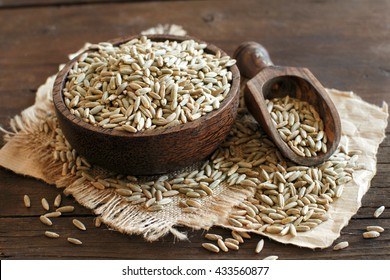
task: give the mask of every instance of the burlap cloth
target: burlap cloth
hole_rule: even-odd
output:
[[[10,124],[13,131],[4,131],[6,143],[0,150],[0,165],[19,174],[30,176],[40,179],[59,188],[64,188],[64,192],[71,195],[83,206],[93,210],[96,215],[100,215],[103,222],[112,228],[126,234],[139,234],[149,241],[156,240],[170,232],[180,239],[186,239],[185,228],[177,226],[183,226],[195,229],[209,229],[213,226],[221,226],[233,229],[227,221],[228,215],[236,205],[254,194],[255,189],[222,184],[215,189],[213,195],[202,198],[202,208],[194,213],[185,213],[177,204],[184,199],[177,195],[171,205],[158,212],[148,212],[142,206],[129,204],[124,198],[109,189],[101,190],[97,189],[88,182],[69,174],[65,176],[61,175],[62,163],[53,159],[53,148],[49,145],[55,135],[55,123],[43,130],[43,124],[49,115],[54,113],[51,95],[51,89],[54,79],[53,75],[38,89],[34,105],[26,109],[12,119]],[[339,112],[342,122],[342,138],[341,143],[346,150],[360,150],[361,154],[356,163],[357,168],[353,174],[353,179],[345,186],[343,195],[332,203],[328,212],[330,219],[307,232],[299,232],[296,237],[289,236],[281,236],[253,230],[252,231],[283,243],[288,243],[303,247],[316,248],[324,248],[330,246],[339,235],[341,230],[358,210],[361,205],[361,199],[370,187],[371,180],[376,172],[376,156],[379,144],[383,141],[387,124],[388,108],[385,102],[381,108],[364,101],[352,92],[343,92],[329,88],[328,92]],[[184,35],[185,31],[177,26],[159,26],[146,31],[145,33],[167,33]],[[241,117],[250,118],[245,111],[245,106],[241,101]],[[97,173],[106,171],[97,168],[92,168]]]

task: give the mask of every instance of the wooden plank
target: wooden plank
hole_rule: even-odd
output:
[[[389,1],[377,1],[367,10],[362,2],[351,10],[348,3],[331,2],[327,4],[308,1],[301,5],[294,5],[281,1],[277,1],[263,5],[261,1],[229,1],[222,5],[219,1],[203,2],[181,2],[116,3],[108,5],[90,5],[57,7],[41,7],[33,9],[0,10],[0,23],[2,30],[0,37],[0,62],[2,66],[0,70],[0,93],[9,90],[21,90],[25,95],[32,94],[31,89],[35,89],[50,75],[56,73],[58,64],[68,61],[66,55],[77,50],[87,41],[96,42],[134,33],[158,24],[169,22],[180,24],[191,34],[218,45],[231,54],[242,41],[251,40],[262,42],[269,50],[276,65],[307,66],[326,87],[354,91],[364,99],[380,106],[383,100],[390,102],[390,95],[386,94],[390,88],[388,51],[384,46],[390,44],[390,39],[386,27],[390,22],[390,18],[382,14]],[[335,10],[343,11],[342,21],[331,11]],[[306,21],[298,21],[293,15],[301,15]],[[23,84],[19,80],[20,76],[13,73],[23,73]],[[25,107],[24,103],[19,109],[15,108],[15,113]],[[0,101],[4,104],[3,94]],[[162,11],[156,15],[155,10]],[[170,13],[173,9],[179,12]],[[235,22],[235,18],[243,19]]]
[[[229,2],[221,6],[218,1],[206,3],[143,3],[83,6],[79,7],[66,7],[62,9],[54,9],[39,8],[21,17],[20,11],[2,11],[2,35],[19,38],[19,42],[3,42],[6,52],[3,57],[11,51],[16,55],[22,48],[26,49],[24,60],[32,54],[42,62],[42,56],[53,62],[62,62],[66,54],[77,49],[85,41],[95,42],[113,37],[136,32],[167,20],[163,13],[152,18],[150,13],[157,7],[163,11],[175,7],[179,12],[170,15],[171,21],[183,25],[192,34],[207,40],[228,44],[224,48],[232,52],[236,44],[249,39],[261,41],[268,47],[276,63],[283,65],[300,66],[316,66],[316,68],[310,67],[316,75],[322,75],[337,81],[338,88],[343,88],[342,82],[352,84],[364,84],[352,78],[359,76],[354,72],[341,77],[328,73],[344,66],[361,71],[369,71],[372,65],[384,58],[387,51],[371,50],[390,38],[383,30],[388,20],[386,16],[380,20],[375,14],[388,2],[384,1],[372,5],[370,13],[358,9],[347,9],[346,4],[335,2],[325,6],[309,0],[302,11],[301,7],[289,5],[281,5],[276,2],[265,6],[261,2],[245,1],[239,3]],[[331,10],[336,8],[348,10],[344,17],[345,22],[340,26]],[[20,24],[20,30],[32,30],[21,38],[20,31],[16,33],[9,19],[13,19]],[[143,18],[151,18],[147,22],[140,20],[136,22],[125,13],[131,9],[133,15],[144,14]],[[229,29],[233,24],[231,15],[234,10],[237,18],[247,17],[239,23],[234,23],[235,28]],[[298,22],[292,14],[305,14],[306,23]],[[370,33],[367,26],[371,26],[380,32],[374,34]],[[366,24],[357,23],[364,12]],[[347,27],[352,22],[361,28],[352,29]],[[291,24],[296,27],[293,33],[287,29]],[[316,70],[317,67],[329,68],[326,72]],[[326,28],[321,24],[324,20],[330,22]],[[84,14],[83,20],[76,16],[80,13]],[[110,14],[117,14],[114,22]],[[40,40],[32,40],[39,33]],[[289,42],[289,48],[286,48],[283,42]],[[327,82],[327,86],[337,86],[333,83]],[[85,32],[94,28],[97,32]],[[386,77],[376,73],[384,81]],[[96,26],[96,19],[102,23]],[[88,17],[93,12],[96,17]],[[53,23],[53,17],[59,20]],[[354,46],[353,51],[347,46]],[[77,37],[73,34],[84,34]],[[185,13],[191,9],[193,13]],[[11,49],[6,46],[18,47]],[[37,60],[30,63],[35,65]],[[345,89],[352,89],[348,85]],[[111,13],[106,13],[107,8]],[[36,21],[38,14],[40,19]],[[365,59],[360,59],[360,55]]]
[[[85,215],[91,215],[91,211],[83,207],[77,203],[75,201],[72,197],[67,197],[62,194],[62,189],[57,189],[55,186],[49,185],[41,181],[34,178],[21,176],[3,168],[0,168],[0,177],[2,181],[0,184],[0,189],[2,194],[0,197],[0,217],[25,216],[38,216],[46,213],[41,204],[41,199],[46,198],[50,205],[50,211],[54,210],[53,201],[58,194],[62,195],[62,206],[71,205],[75,207],[75,213],[80,216]],[[31,208],[25,208],[23,198],[25,194],[29,196],[31,201]],[[68,216],[73,214],[67,213]]]
[[[201,231],[189,232],[189,241],[174,242],[173,236],[166,236],[162,241],[150,243],[144,241],[138,236],[126,236],[106,228],[94,228],[92,217],[83,217],[79,218],[87,227],[87,231],[81,231],[72,226],[72,217],[62,217],[53,219],[53,226],[49,227],[41,224],[38,218],[0,218],[0,230],[1,258],[8,259],[57,259],[60,255],[62,259],[140,259],[203,259],[261,259],[269,255],[277,255],[282,259],[357,259],[387,259],[390,246],[390,235],[388,230],[382,233],[380,237],[374,240],[364,240],[362,235],[367,225],[379,225],[385,228],[390,228],[389,219],[376,220],[368,219],[364,220],[358,219],[351,220],[349,226],[343,230],[342,235],[336,242],[347,241],[351,244],[347,250],[335,252],[331,248],[315,250],[277,243],[266,238],[264,249],[260,254],[255,254],[254,250],[257,243],[262,237],[254,236],[241,245],[239,251],[231,251],[227,253],[214,254],[206,251],[201,247],[201,243],[208,242],[203,236],[205,233]],[[231,237],[229,231],[221,228],[216,228],[209,231],[221,235],[226,238]],[[60,234],[60,239],[50,239],[43,235],[46,230],[54,231]],[[76,237],[84,243],[80,246],[76,246],[67,242],[66,237]]]
[[[246,242],[239,252],[232,252],[227,255],[216,256],[210,255],[201,248],[201,243],[205,242],[202,231],[191,233],[189,237],[190,242],[174,242],[173,236],[167,236],[158,242],[148,243],[138,236],[129,237],[116,232],[98,229],[93,228],[94,217],[90,211],[80,206],[71,198],[63,197],[63,205],[75,205],[75,212],[58,218],[53,218],[54,227],[48,227],[42,224],[37,217],[45,212],[40,205],[40,198],[45,197],[51,202],[60,191],[35,179],[29,178],[20,179],[18,175],[2,170],[1,178],[5,178],[6,185],[1,187],[2,196],[0,203],[0,231],[1,235],[0,242],[4,258],[13,258],[20,259],[39,258],[50,259],[60,255],[64,258],[88,258],[92,256],[96,258],[127,258],[131,259],[140,257],[132,254],[142,249],[142,258],[149,259],[155,258],[152,252],[161,251],[157,258],[166,259],[172,258],[173,253],[177,259],[195,258],[237,258],[259,258],[253,252],[256,240],[260,238],[254,236],[254,240]],[[390,225],[390,212],[385,211],[380,218],[376,219],[372,216],[376,208],[383,203],[389,210],[390,206],[382,197],[390,197],[390,188],[378,188],[373,186],[363,199],[362,207],[342,233],[342,239],[355,243],[358,248],[351,252],[340,253],[336,255],[330,250],[317,250],[299,249],[293,246],[285,246],[272,241],[267,242],[269,249],[264,251],[264,255],[275,253],[279,254],[281,258],[292,259],[299,255],[303,259],[326,259],[331,258],[352,259],[358,256],[365,259],[383,258],[381,251],[385,243],[383,239],[388,240],[389,236],[385,233],[379,242],[368,245],[371,249],[367,254],[365,243],[361,244],[361,233],[367,225],[379,225],[388,229]],[[82,248],[70,246],[65,240],[59,241],[52,241],[42,235],[45,230],[53,230],[67,237],[71,236],[86,240]],[[88,235],[75,229],[70,222],[75,216],[88,226]],[[25,192],[31,196],[32,207],[28,209],[24,208],[22,196]],[[213,227],[212,232],[221,233],[227,238],[229,231]],[[110,244],[109,248],[100,244]],[[96,248],[100,248],[98,252],[92,250]],[[380,252],[375,255],[376,249]]]
[[[133,2],[140,2],[140,0],[83,0],[36,0],[32,1],[28,0],[2,0],[0,3],[0,9],[9,8],[24,8],[28,7],[47,6],[53,6],[76,5],[81,5],[100,4],[110,3]],[[192,1],[190,0],[158,0],[161,1]],[[154,0],[142,0],[143,2],[152,1]]]
[[[377,155],[377,159],[378,163],[385,163],[389,162],[390,156],[390,134],[388,133],[386,133],[386,137],[381,144]]]
[[[378,163],[377,166],[377,171],[376,175],[373,179],[372,184],[378,186],[378,187],[387,188],[390,186],[390,179],[388,175],[390,171],[390,164],[388,163]]]

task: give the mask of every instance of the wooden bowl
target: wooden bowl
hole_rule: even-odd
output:
[[[160,128],[143,132],[131,133],[94,126],[71,114],[64,102],[63,89],[69,71],[79,57],[79,55],[66,64],[64,68],[57,75],[53,88],[53,101],[60,128],[68,141],[77,152],[86,158],[89,162],[119,173],[135,175],[152,175],[170,172],[190,166],[197,162],[205,159],[213,152],[229,133],[236,117],[239,98],[240,73],[235,65],[230,67],[233,77],[230,91],[224,100],[220,103],[220,108],[209,113],[194,121],[166,128]],[[179,42],[185,40],[192,39],[199,43],[206,43],[192,37],[167,35],[148,35],[147,37],[154,41],[174,40]],[[119,45],[140,36],[139,35],[119,38],[109,41],[115,45]],[[223,56],[227,54],[212,44],[207,44],[206,52],[215,54],[219,50]]]

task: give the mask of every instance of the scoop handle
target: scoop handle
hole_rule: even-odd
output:
[[[262,70],[267,67],[274,65],[270,58],[268,51],[260,44],[256,42],[249,42],[245,42],[240,45],[235,51],[233,55],[237,62],[237,65],[239,69],[241,74],[247,78],[251,79],[253,77]]]

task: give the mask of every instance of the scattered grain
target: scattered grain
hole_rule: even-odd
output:
[[[72,222],[74,226],[83,231],[87,230],[86,229],[85,225],[79,220],[77,219],[73,219]]]
[[[50,226],[52,225],[52,221],[47,217],[42,215],[41,217],[40,215],[40,221],[44,224]]]
[[[205,235],[206,240],[207,239],[213,241],[220,239],[222,239],[224,238],[220,235],[208,233]]]
[[[222,239],[218,239],[217,242],[217,243],[219,247],[222,251],[227,252],[229,251],[228,248]]]
[[[240,243],[244,243],[244,241],[241,235],[236,231],[232,231],[231,233],[232,237],[238,241]]]
[[[373,231],[380,232],[378,233],[384,232],[384,228],[383,228],[379,226],[367,226],[366,230],[369,231]]]
[[[235,250],[239,250],[239,245],[235,244],[231,242],[226,241],[224,242],[227,248],[230,249]]]
[[[26,208],[30,208],[31,206],[31,201],[28,195],[24,195],[23,200],[24,200],[24,204]]]
[[[55,198],[54,202],[53,204],[55,208],[56,208],[60,207],[62,199],[61,194],[58,194]]]
[[[60,236],[59,234],[51,231],[45,231],[44,235],[45,233],[45,237],[46,236],[50,238],[59,238]]]
[[[226,237],[225,242],[229,242],[236,245],[239,245],[241,243],[237,240],[232,238],[227,238]]]
[[[47,200],[45,199],[47,198],[42,198],[41,201],[42,206],[44,209],[44,210],[48,211],[50,207],[49,208],[49,204]]]
[[[367,231],[369,232],[364,232],[363,235],[363,237],[367,239],[376,238],[380,236],[380,233],[376,231]]]
[[[64,206],[57,208],[56,211],[59,212],[64,213],[73,212],[74,210],[74,206]]]
[[[264,240],[262,239],[257,243],[255,251],[256,253],[260,253],[262,250],[264,246]]]
[[[82,243],[79,239],[68,237],[67,240],[69,242],[76,245],[82,245]]]
[[[271,256],[266,257],[262,260],[277,260],[278,258],[279,257],[275,255],[271,255]]]
[[[341,250],[347,248],[349,246],[349,242],[345,241],[341,242],[340,242],[336,244],[333,248],[333,250]]]
[[[237,231],[238,234],[242,237],[247,239],[251,239],[251,235],[250,237],[249,233],[242,231]]]
[[[377,218],[384,212],[385,208],[385,206],[380,206],[380,207],[376,209],[374,213],[374,217]]]
[[[219,253],[220,249],[215,245],[211,243],[202,243],[202,247],[211,252],[218,253]]]
[[[58,217],[62,215],[62,213],[60,212],[54,211],[56,212],[50,212],[43,215],[44,216],[48,218],[53,218]]]

